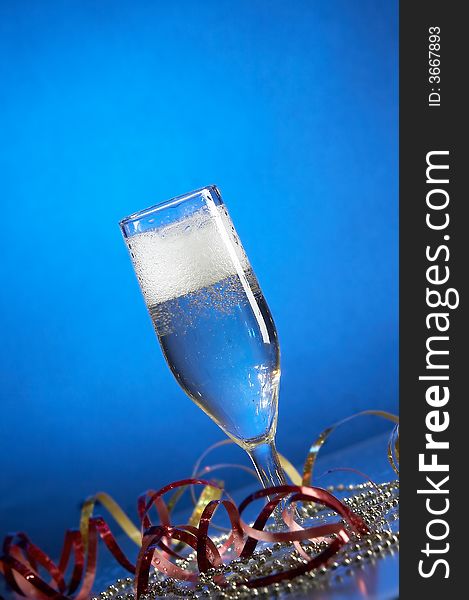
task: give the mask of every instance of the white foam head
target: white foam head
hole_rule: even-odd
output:
[[[212,285],[232,275],[245,271],[248,266],[248,261],[228,214],[223,206],[215,206],[208,210],[204,208],[195,212],[188,217],[167,226],[137,234],[126,240],[146,302],[150,306],[173,299]]]

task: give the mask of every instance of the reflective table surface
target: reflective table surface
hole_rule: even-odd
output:
[[[381,557],[367,561],[348,570],[346,576],[339,578],[332,578],[325,589],[312,589],[302,592],[295,590],[287,596],[291,598],[313,598],[317,600],[391,600],[399,597],[399,560],[397,552],[391,550]],[[340,484],[362,483],[357,473],[340,469],[353,467],[369,476],[374,482],[379,483],[395,479],[395,475],[390,467],[386,457],[388,435],[382,435],[336,452],[320,454],[316,468],[315,484],[321,487]],[[98,559],[99,569],[93,592],[98,594],[119,578],[124,578],[128,575],[101,546]],[[136,546],[122,535],[118,535],[117,540],[130,558],[134,559]],[[238,490],[234,496],[235,501],[240,501],[257,487],[254,485]],[[3,580],[0,576],[0,598],[8,599],[19,598],[6,589]]]

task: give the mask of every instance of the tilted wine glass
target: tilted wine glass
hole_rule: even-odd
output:
[[[275,446],[280,370],[278,337],[271,314],[216,185],[208,186],[134,214],[121,221],[120,226],[132,259],[133,265],[166,360],[177,381],[188,396],[221,427],[226,434],[247,451],[253,462],[263,486],[268,487],[286,484]]]

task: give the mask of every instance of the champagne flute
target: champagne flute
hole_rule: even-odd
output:
[[[167,363],[182,389],[226,434],[247,452],[264,487],[282,485],[286,483],[275,446],[280,372],[279,347],[276,329],[269,309],[217,187],[212,185],[175,198],[134,214],[121,221],[120,225],[142,292]]]

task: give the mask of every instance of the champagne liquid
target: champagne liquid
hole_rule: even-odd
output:
[[[247,448],[271,439],[275,433],[280,372],[277,334],[270,312],[225,209],[221,206],[216,208],[216,212],[199,211],[188,218],[160,230],[137,234],[127,242],[152,320],[167,362],[178,382],[191,399],[201,408],[234,440]]]
[[[256,443],[268,437],[275,429],[279,376],[279,354],[275,328],[269,311],[262,294],[258,291],[253,297],[268,334],[268,343],[264,341],[258,319],[245,293],[239,278],[235,275],[211,286],[152,307],[150,311],[166,359],[179,384],[186,392],[228,435],[248,445]]]

